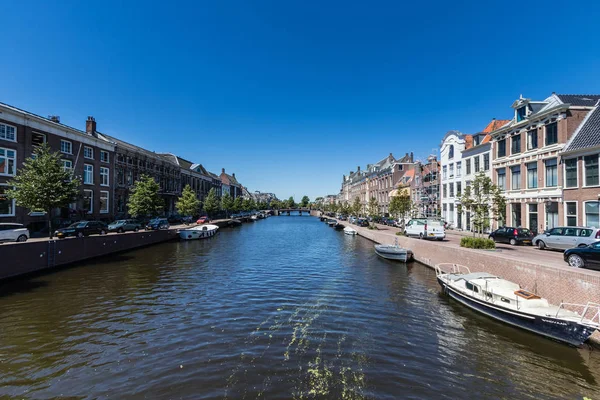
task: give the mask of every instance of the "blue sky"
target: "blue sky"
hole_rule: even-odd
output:
[[[539,100],[556,93],[600,93],[600,50],[597,27],[600,2],[587,2],[572,6],[556,1],[532,2],[405,2],[291,1],[153,2],[12,1],[2,4],[1,101],[41,115],[60,114],[62,122],[84,130],[87,115],[95,116],[100,131],[155,151],[170,152],[202,164],[217,174],[224,167],[251,190],[275,192],[280,198],[322,195],[339,191],[342,174],[381,159],[391,152],[398,157],[411,150],[421,159],[436,150],[445,132],[453,128],[469,134],[483,129],[491,118],[511,118],[510,104],[521,94]]]

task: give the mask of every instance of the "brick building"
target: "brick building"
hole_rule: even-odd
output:
[[[229,193],[232,198],[234,199],[243,195],[242,190],[242,185],[238,182],[234,173],[230,175],[225,172],[225,168],[222,168],[222,171],[219,177],[221,181],[222,185],[222,194]]]
[[[0,103],[0,222],[16,222],[25,224],[32,233],[46,228],[46,217],[44,213],[15,206],[14,200],[8,200],[4,194],[7,188],[7,182],[15,176],[17,169],[21,168],[24,160],[32,156],[37,145],[47,143],[53,151],[60,152],[64,168],[70,170],[82,179],[81,197],[67,208],[52,211],[53,225],[58,226],[74,220],[85,219],[111,220],[113,216],[111,205],[114,187],[111,177],[114,171],[114,145],[99,138],[95,128],[96,124],[91,116],[86,123],[86,131],[81,131],[60,123],[58,117],[47,118]]]

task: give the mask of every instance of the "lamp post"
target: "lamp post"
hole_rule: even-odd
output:
[[[550,222],[549,213],[552,203],[549,198],[545,203],[546,219],[546,229],[550,229]]]

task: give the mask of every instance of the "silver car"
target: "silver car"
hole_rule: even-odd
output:
[[[564,250],[576,247],[584,247],[597,241],[600,239],[600,230],[595,228],[579,227],[556,227],[534,237],[532,241],[532,244],[540,249],[546,249],[544,248]]]
[[[5,242],[11,241],[18,242],[23,242],[27,241],[30,235],[28,229],[21,224],[15,223],[0,223],[0,243]]]

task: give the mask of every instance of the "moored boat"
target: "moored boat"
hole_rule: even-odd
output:
[[[335,226],[337,224],[337,220],[333,219],[328,219],[327,222],[327,224],[331,227]]]
[[[202,239],[211,237],[215,236],[219,228],[217,225],[205,224],[206,225],[195,226],[190,228],[180,229],[178,232],[181,239],[187,240]]]
[[[333,226],[335,230],[341,230],[345,228],[343,224],[341,224],[338,222]]]
[[[404,262],[410,261],[413,257],[413,252],[409,249],[402,248],[398,245],[396,240],[394,245],[390,245],[380,244],[374,246],[376,254],[386,259]]]
[[[346,235],[356,235],[357,233],[358,232],[354,229],[350,227],[345,227],[343,230]]]
[[[549,304],[548,300],[521,288],[518,284],[488,273],[480,272],[471,273],[468,267],[456,264],[436,264],[436,273],[437,279],[444,292],[467,307],[493,318],[506,323],[573,346],[579,346],[589,338],[596,329],[600,328],[600,304],[589,302],[585,304],[562,303],[558,306]]]

